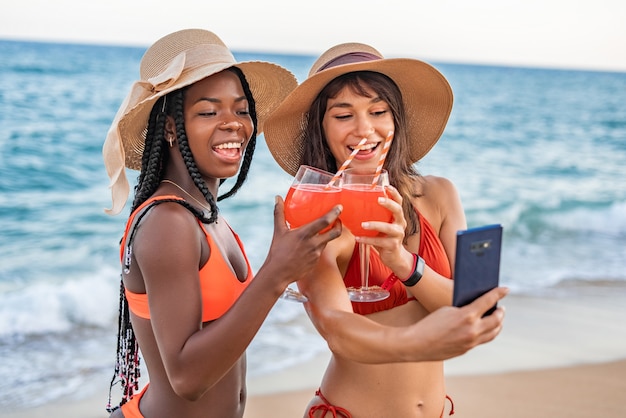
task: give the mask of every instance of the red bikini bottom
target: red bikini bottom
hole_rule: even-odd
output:
[[[334,418],[352,418],[351,413],[347,409],[337,406],[332,405],[328,401],[323,395],[320,388],[314,394],[321,399],[324,403],[317,405],[313,406],[309,409],[308,418],[314,418],[314,412],[320,411],[324,413],[324,417],[327,412],[332,412]],[[454,410],[454,404],[450,396],[446,395],[446,399],[451,403],[451,409],[448,415],[453,415],[455,411]],[[443,409],[440,417],[443,418]]]

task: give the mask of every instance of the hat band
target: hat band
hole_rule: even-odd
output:
[[[316,72],[316,74],[328,68],[334,67],[336,66],[349,64],[366,61],[380,60],[382,58],[371,53],[362,52],[351,52],[337,57],[329,61],[319,68]]]

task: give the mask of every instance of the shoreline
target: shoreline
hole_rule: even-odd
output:
[[[626,417],[626,405],[621,401],[626,390],[626,310],[626,286],[617,288],[586,287],[536,296],[511,294],[501,303],[506,309],[505,325],[501,333],[494,341],[476,348],[461,356],[444,362],[448,391],[455,403],[455,417],[484,418],[503,416],[545,418],[558,416],[579,417],[601,416],[606,417]],[[270,411],[274,417],[300,417],[320,381],[330,354],[325,351],[303,364],[262,376],[248,377],[248,401],[244,418],[263,418]],[[103,381],[84,399],[76,400],[68,399],[41,406],[15,411],[0,411],[0,417],[9,418],[72,417],[89,418],[107,418],[104,408],[108,392],[108,381]]]

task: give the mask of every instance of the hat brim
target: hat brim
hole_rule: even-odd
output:
[[[439,71],[429,64],[419,60],[403,58],[391,58],[347,64],[329,68],[311,76],[291,92],[265,123],[265,139],[269,149],[278,164],[288,173],[295,176],[301,161],[304,149],[303,132],[306,128],[306,117],[310,107],[319,93],[327,84],[340,75],[357,71],[372,71],[381,73],[391,78],[401,90],[407,117],[411,161],[416,162],[429,152],[443,133],[452,109],[453,99],[452,91],[446,79]]]
[[[131,169],[140,170],[150,112],[157,100],[171,92],[193,84],[198,81],[232,67],[237,67],[242,70],[249,85],[256,104],[257,114],[257,136],[263,132],[266,119],[269,115],[296,86],[297,82],[292,73],[282,67],[272,63],[260,61],[248,61],[233,63],[219,63],[208,65],[183,73],[173,87],[157,92],[144,100],[138,103],[120,119],[118,127],[120,136],[125,152],[125,166]]]

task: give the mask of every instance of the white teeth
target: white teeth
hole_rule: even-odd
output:
[[[361,148],[361,150],[369,150],[374,148],[379,144],[377,143],[370,143],[363,145]],[[356,145],[355,147],[348,147],[352,150],[356,149]]]
[[[241,148],[242,144],[238,142],[231,142],[229,143],[221,144],[215,147],[215,149],[237,149]]]

